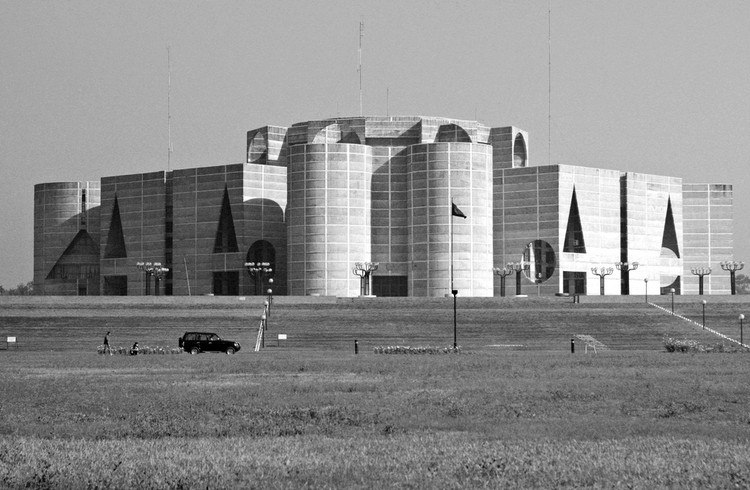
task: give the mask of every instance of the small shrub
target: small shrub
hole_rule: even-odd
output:
[[[696,353],[700,352],[711,353],[739,352],[745,350],[735,345],[727,345],[721,342],[711,345],[705,345],[698,342],[698,341],[686,339],[677,339],[670,337],[665,337],[663,341],[667,352],[683,352]]]
[[[140,346],[138,352],[139,355],[159,354],[163,355],[166,354],[179,354],[184,352],[184,349],[180,347],[176,347],[148,346]],[[122,346],[110,346],[109,350],[106,350],[104,344],[97,346],[97,354],[102,355],[108,354],[112,355],[116,354],[121,355],[130,355],[130,349]]]
[[[373,350],[375,354],[460,354],[462,350],[461,346],[454,347],[450,346],[448,347],[426,346],[376,346]]]

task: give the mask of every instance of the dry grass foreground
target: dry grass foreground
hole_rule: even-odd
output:
[[[270,348],[254,354],[248,346],[237,355],[97,356],[94,338],[85,350],[72,343],[62,351],[22,350],[0,353],[0,488],[363,488],[390,486],[399,488],[544,487],[728,488],[750,486],[748,354],[678,354],[659,350],[610,350],[596,355],[550,350],[504,350],[487,347],[486,341],[504,342],[501,332],[483,332],[476,325],[470,346],[458,355],[378,355],[363,347],[356,356],[347,341]],[[571,321],[589,330],[627,313],[629,322],[654,324],[660,336],[683,327],[628,306],[598,306],[576,312],[567,309],[558,319],[555,305],[543,312],[554,321]],[[83,324],[74,335],[78,342],[99,331],[100,321],[127,321],[127,308]],[[46,316],[42,337],[65,336],[69,321],[62,315],[59,323]],[[14,328],[38,329],[31,316],[1,316],[3,322],[15,317]],[[507,323],[523,322],[518,318],[509,306],[503,313]],[[335,314],[354,324],[359,317],[344,309]],[[143,325],[131,325],[143,342],[149,330]],[[365,338],[381,341],[377,332],[359,327]],[[387,308],[378,312],[384,325],[393,320]],[[323,324],[335,315],[318,308]],[[172,331],[163,332],[154,324],[155,335],[170,338]],[[236,321],[235,314],[224,313],[223,322]],[[408,309],[400,314],[418,317],[420,312]],[[545,334],[566,337],[570,331]],[[478,319],[488,314],[477,307]]]

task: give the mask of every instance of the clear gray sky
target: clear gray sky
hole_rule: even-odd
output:
[[[513,125],[529,131],[531,164],[557,163],[680,176],[687,182],[733,183],[735,195],[735,258],[750,261],[749,189],[750,131],[750,2],[745,0],[707,1],[692,0],[551,1],[551,112],[548,102],[548,0],[429,1],[197,1],[0,0],[0,224],[0,284],[9,287],[33,279],[33,185],[42,182],[96,180],[105,176],[167,169],[168,44],[171,48],[173,169],[243,162],[246,131],[268,124],[287,126],[300,121],[359,114],[358,44],[360,20],[365,23],[362,52],[365,115],[426,115],[479,120],[488,126]]]

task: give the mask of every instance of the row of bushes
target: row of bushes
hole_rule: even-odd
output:
[[[139,346],[137,353],[140,354],[179,354],[185,351],[179,347],[145,346]],[[116,354],[121,355],[131,354],[131,349],[126,347],[118,346],[111,346],[107,350],[103,344],[97,347],[97,353],[103,355],[108,353],[112,355]]]
[[[446,347],[422,346],[411,347],[410,346],[378,346],[374,347],[374,354],[457,354],[461,353],[461,346],[453,347],[452,346]]]
[[[742,350],[739,346],[731,345],[727,345],[722,342],[711,345],[704,345],[695,340],[685,339],[677,339],[669,337],[664,337],[664,345],[667,352],[689,352],[693,353],[700,352],[717,352],[721,353],[726,352],[738,352]]]

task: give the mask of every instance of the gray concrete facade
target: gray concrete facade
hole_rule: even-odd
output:
[[[617,262],[640,263],[635,271],[616,271],[604,279],[604,294],[661,294],[673,287],[681,294],[697,294],[697,278],[689,273],[692,267],[713,267],[704,290],[710,294],[728,294],[728,276],[719,269],[719,262],[733,259],[731,184],[686,184],[681,178],[568,165],[531,166],[528,132],[512,126],[491,128],[475,121],[415,116],[337,118],[300,122],[289,127],[267,126],[246,132],[244,163],[104,177],[100,181],[38,184],[35,188],[34,282],[38,294],[143,295],[152,281],[136,264],[159,262],[169,269],[160,283],[161,295],[263,295],[272,277],[274,294],[337,296],[358,296],[360,279],[351,272],[355,262],[376,262],[380,265],[372,277],[372,294],[382,296],[442,297],[458,289],[460,296],[491,296],[523,294],[600,294],[599,278],[591,273],[591,267],[612,266]],[[502,280],[492,271],[509,263],[521,264],[521,271]],[[245,262],[269,263],[272,273],[250,275]],[[468,218],[451,216],[453,202]]]

